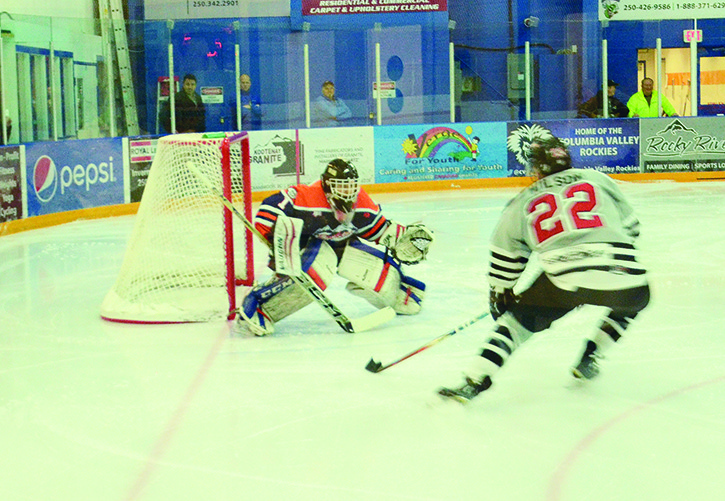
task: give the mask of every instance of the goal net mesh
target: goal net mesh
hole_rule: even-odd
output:
[[[203,321],[226,317],[234,307],[235,285],[250,284],[253,279],[252,243],[244,224],[223,207],[218,194],[224,191],[224,176],[228,177],[226,193],[240,213],[251,219],[249,172],[248,139],[238,140],[228,146],[228,155],[222,155],[224,137],[200,134],[179,134],[160,138],[118,277],[102,304],[101,315],[108,320],[161,323]],[[214,191],[199,177],[199,173],[212,182],[219,192]],[[197,168],[192,171],[188,166],[190,162]]]

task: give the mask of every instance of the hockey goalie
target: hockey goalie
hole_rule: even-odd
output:
[[[270,242],[271,253],[269,267],[275,272],[267,282],[255,286],[245,298],[241,307],[239,321],[258,337],[274,333],[274,324],[313,302],[304,289],[290,278],[304,272],[324,291],[336,274],[348,281],[346,290],[365,299],[378,308],[391,307],[400,315],[413,315],[420,311],[425,292],[425,284],[407,275],[402,266],[416,264],[424,260],[434,239],[432,231],[422,224],[403,225],[385,218],[380,208],[360,186],[358,173],[353,163],[337,158],[328,163],[319,180],[309,185],[294,186],[270,196],[263,201],[254,219],[254,227]]]

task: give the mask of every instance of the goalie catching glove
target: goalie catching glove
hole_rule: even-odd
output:
[[[434,240],[433,232],[424,225],[420,223],[413,224],[406,227],[390,220],[390,223],[380,238],[378,243],[385,246],[392,252],[392,256],[401,263],[409,265],[416,264],[425,259],[430,246]]]

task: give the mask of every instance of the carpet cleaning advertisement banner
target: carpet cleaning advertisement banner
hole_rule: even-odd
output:
[[[431,12],[442,12],[447,11],[447,0],[302,0],[302,15],[313,15],[367,14],[385,14]]]
[[[124,203],[124,167],[122,141],[120,138],[80,140],[26,144],[26,153],[28,216],[35,216],[88,208]]]
[[[21,151],[20,146],[0,147],[0,223],[20,219],[24,217],[23,210],[22,187]]]
[[[704,117],[700,118],[675,118],[667,120],[643,119],[640,124],[640,131],[642,144],[640,161],[644,172],[708,172],[725,170],[725,131],[722,126],[722,117]]]
[[[709,19],[725,17],[725,3],[721,1],[715,1],[647,0],[599,0],[599,20],[627,20],[631,21],[677,19]]]
[[[299,162],[300,184],[309,184],[319,179],[326,165],[335,158],[341,158],[353,162],[357,169],[362,184],[372,184],[374,180],[373,127],[343,127],[337,128],[266,131],[250,131],[250,154],[253,191],[275,191],[297,184],[297,166]],[[299,150],[295,143],[299,137]]]
[[[590,168],[609,174],[640,173],[639,160],[639,119],[629,119],[603,120],[597,119],[579,119],[572,121],[545,121],[534,123],[508,123],[507,148],[509,153],[508,160],[508,177],[526,176],[525,169],[528,153],[529,144],[537,138],[559,137],[569,148],[573,167]]]
[[[506,177],[506,147],[505,143],[506,123],[500,122],[485,122],[487,123],[455,124],[433,127],[421,125],[375,127],[375,183],[491,178],[496,177]]]

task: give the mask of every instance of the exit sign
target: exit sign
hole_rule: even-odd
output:
[[[691,41],[702,42],[702,30],[683,30],[683,42],[690,43]]]

